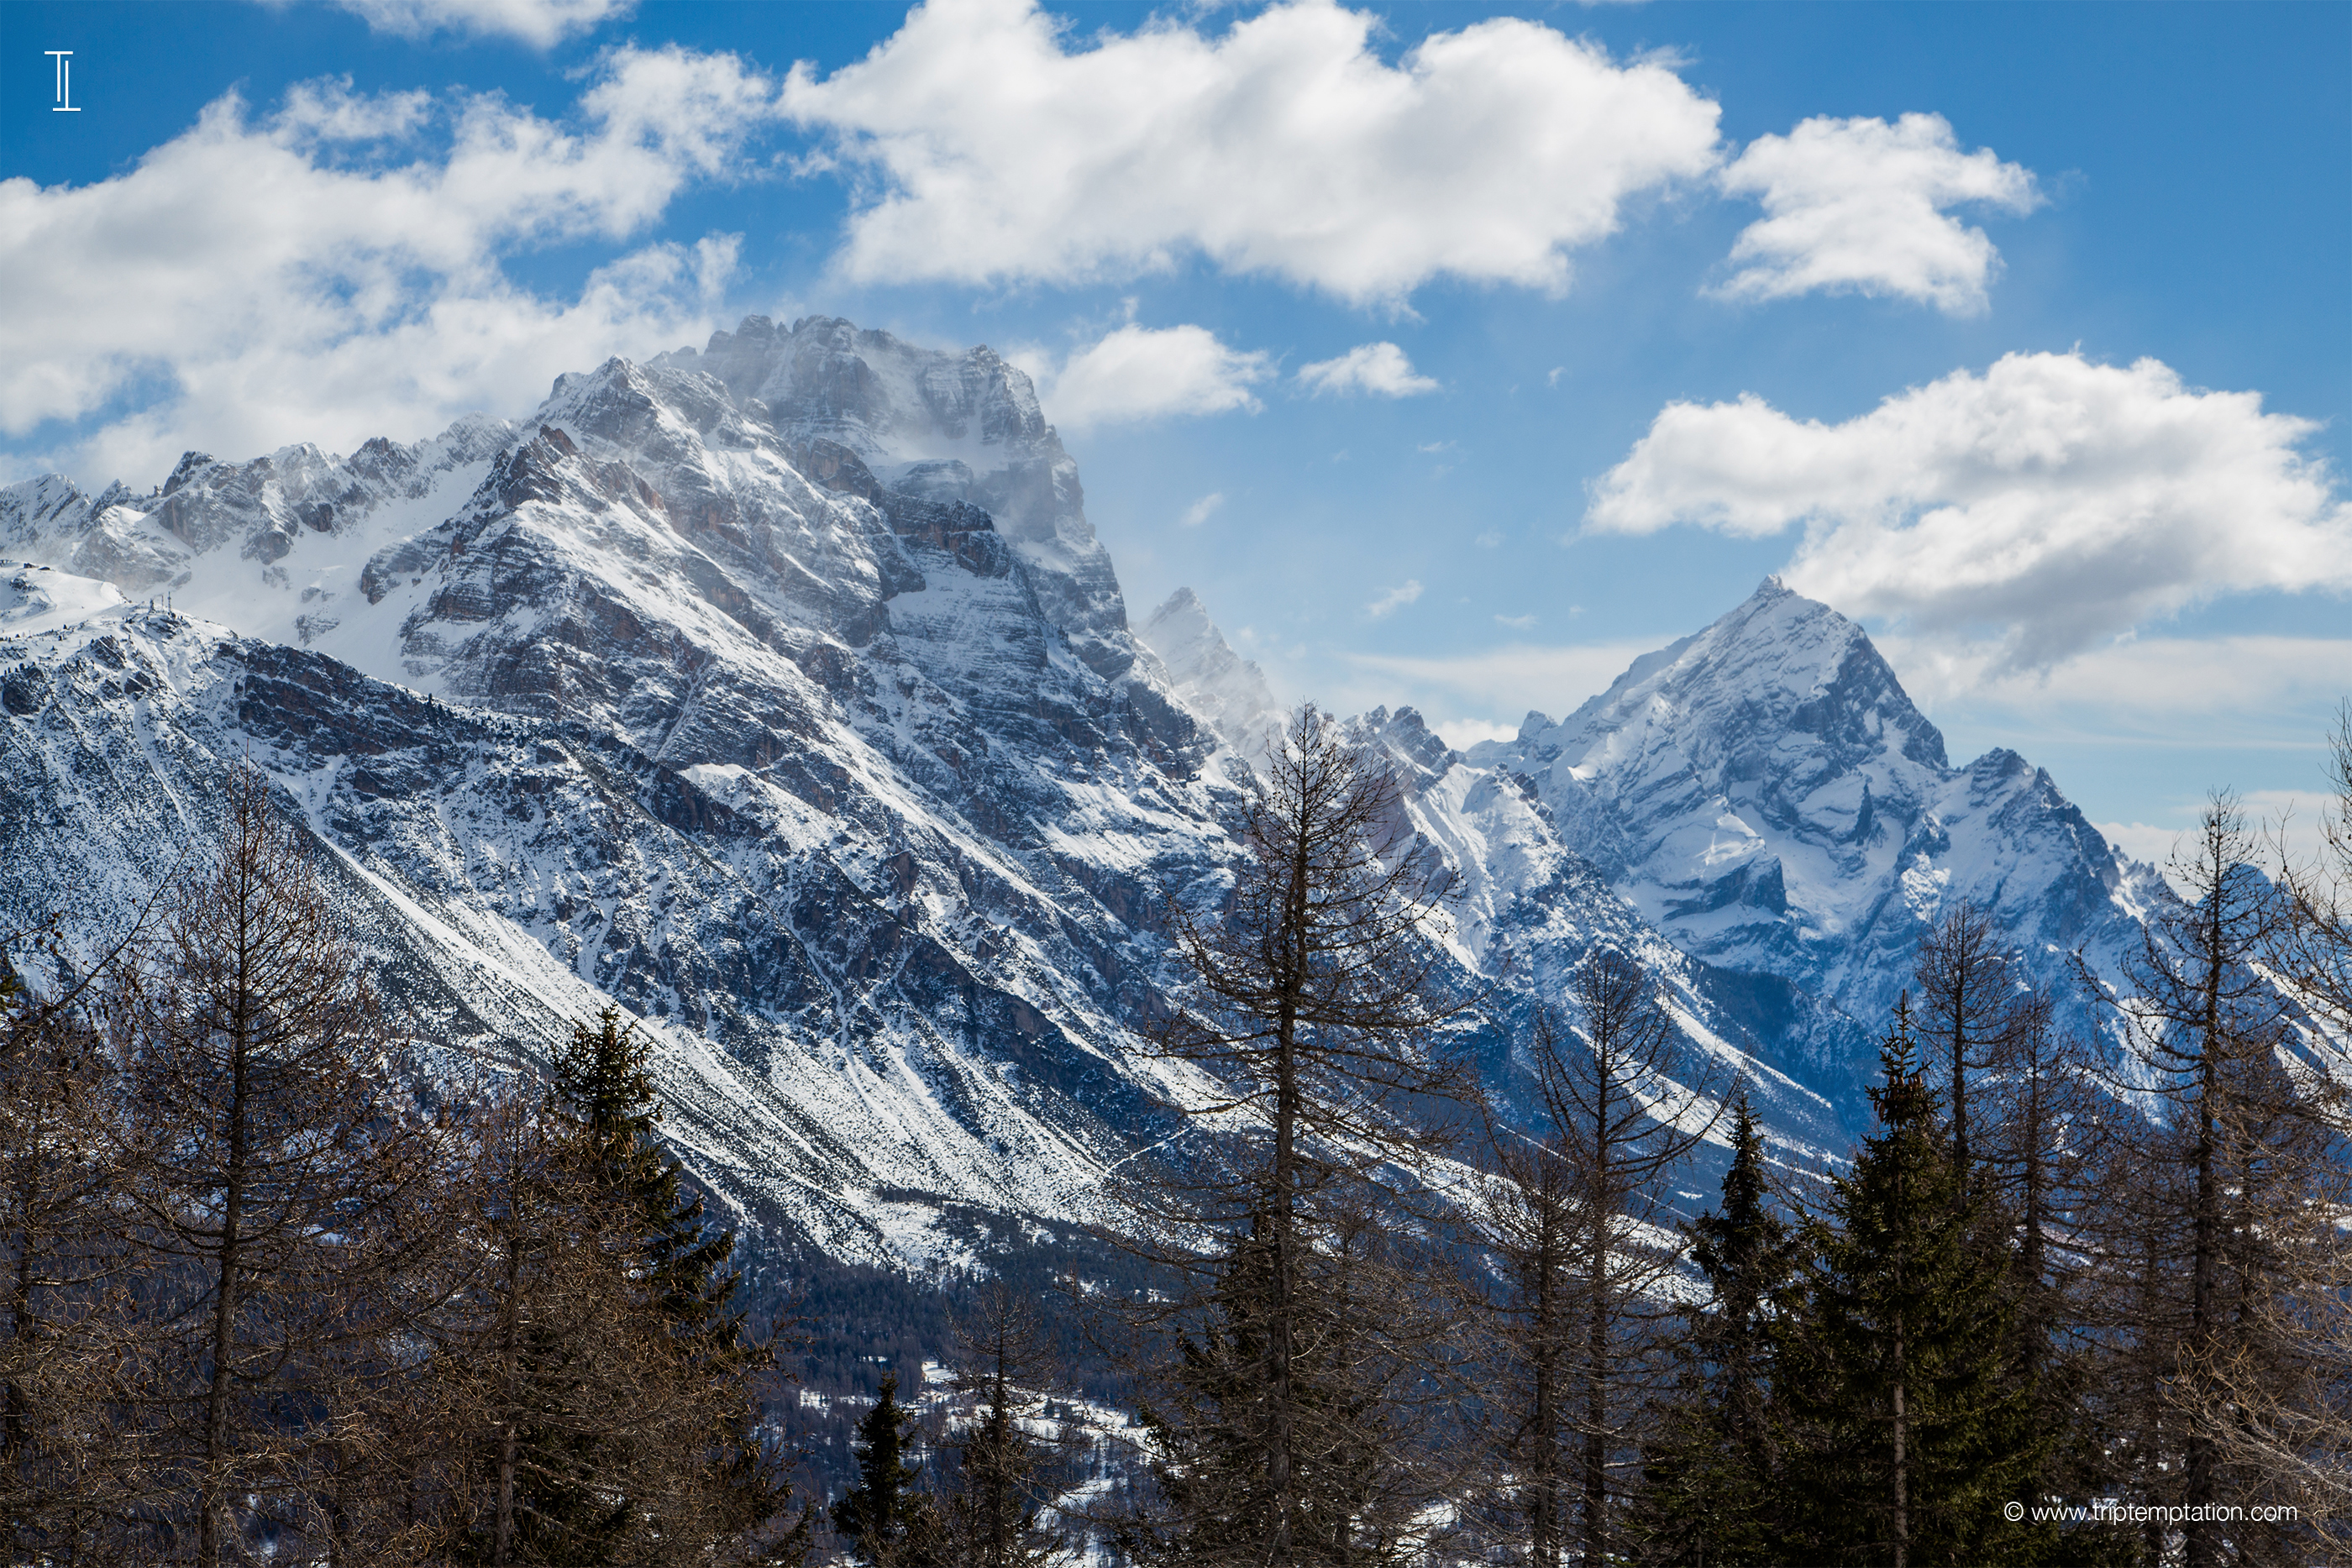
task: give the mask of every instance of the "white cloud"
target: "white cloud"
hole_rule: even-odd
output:
[[[1433,718],[1424,716],[1430,726],[1451,748],[1465,750],[1484,741],[1514,739],[1517,733],[1518,725],[1458,717]]]
[[[1361,392],[1397,399],[1435,391],[1440,387],[1435,380],[1415,373],[1405,353],[1396,344],[1382,341],[1358,346],[1336,359],[1307,364],[1297,372],[1297,380],[1317,395]],[[1441,443],[1420,450],[1433,451],[1451,443]]]
[[[1203,415],[1240,409],[1254,413],[1262,406],[1248,389],[1275,374],[1268,354],[1231,349],[1197,324],[1150,329],[1129,323],[1057,362],[1049,354],[1031,353],[1012,356],[1034,380],[1045,415],[1062,428],[1072,430],[1176,415]]]
[[[1728,404],[1669,403],[1625,459],[1592,486],[1587,528],[1639,535],[1683,521],[1748,538],[1803,527],[1802,539],[1784,574],[1791,586],[1849,613],[1897,617],[1900,630],[1954,638],[1990,632],[2000,645],[1991,671],[2042,668],[2151,619],[2228,591],[2352,589],[2352,515],[2324,460],[2302,451],[2313,423],[2262,410],[2259,394],[2194,390],[2153,359],[2115,368],[2070,354],[2010,354],[1979,377],[1965,371],[1886,399],[1875,411],[1837,425],[1794,420],[1750,394]]]
[[[1493,618],[1497,624],[1512,629],[1524,631],[1532,628],[1537,622],[1539,617],[1531,613],[1514,616],[1507,616],[1497,613]]]
[[[1402,607],[1413,603],[1423,595],[1423,588],[1419,580],[1409,580],[1402,585],[1383,591],[1365,607],[1367,613],[1375,619],[1383,618]]]
[[[517,249],[559,242],[621,243],[656,220],[688,183],[725,176],[749,134],[774,112],[772,86],[732,57],[667,49],[608,54],[579,102],[578,127],[542,120],[494,96],[353,98],[341,83],[312,84],[290,92],[279,114],[256,121],[234,93],[207,106],[194,127],[101,183],[43,188],[22,177],[0,183],[0,430],[20,437],[52,421],[99,423],[62,435],[49,458],[94,481],[163,473],[184,444],[243,455],[303,438],[345,448],[373,434],[422,435],[470,408],[518,413],[543,395],[554,374],[610,353],[647,354],[708,330],[737,254],[731,236],[614,253],[572,300],[540,298],[507,278],[501,258]],[[446,135],[435,150],[407,148],[428,125]]]
[[[1275,5],[1213,37],[1172,19],[1069,45],[1064,26],[1028,0],[931,0],[868,56],[822,78],[804,62],[788,78],[784,101],[803,123],[834,133],[834,152],[818,161],[878,175],[878,193],[853,214],[842,265],[856,279],[1076,282],[1162,269],[1196,252],[1232,271],[1271,274],[1358,302],[1392,302],[1439,275],[1559,290],[1570,280],[1569,253],[1613,233],[1629,198],[1706,173],[1716,162],[1717,109],[1655,58],[1620,65],[1601,47],[1525,20],[1500,17],[1427,37],[1391,67],[1369,45],[1378,17],[1317,0]]]
[[[1965,226],[1943,209],[1971,203],[2022,214],[2041,202],[2032,172],[1983,149],[1964,154],[1942,116],[1912,112],[1892,125],[1879,119],[1809,118],[1787,136],[1759,137],[1717,178],[1727,193],[1758,197],[1768,215],[1741,232],[1729,260],[1745,265],[1715,292],[1729,298],[1780,298],[1816,290],[1849,290],[1912,298],[1957,316],[1985,309],[1987,284],[1998,267],[1998,252],[1981,229]]]
[[[2260,846],[2260,860],[2273,864],[2281,852],[2299,869],[2326,864],[2328,851],[2321,825],[2336,807],[2334,797],[2316,790],[2272,789],[2245,791],[2237,802]],[[2194,848],[2198,818],[2206,802],[2201,798],[2179,801],[2169,823],[2100,822],[2093,824],[2119,852],[2169,873],[2175,853]],[[2187,894],[2193,890],[2176,880],[2176,890]]]
[[[364,19],[373,30],[416,39],[444,30],[483,36],[506,36],[540,48],[547,48],[569,36],[589,32],[607,19],[625,16],[633,7],[633,0],[331,0],[334,5]]]
[[[2004,668],[1998,645],[1889,633],[1874,638],[1916,701],[1939,715],[1953,704],[1964,705],[1972,718],[2071,737],[2091,729],[2114,737],[2178,740],[2183,722],[2195,720],[2202,738],[2212,745],[2316,742],[2336,704],[2352,695],[2352,638],[2243,635],[2128,638],[2089,649],[2049,668],[2032,671]]]
[[[1213,492],[1201,497],[1190,506],[1180,518],[1180,527],[1197,528],[1223,506],[1225,499],[1222,492]]]

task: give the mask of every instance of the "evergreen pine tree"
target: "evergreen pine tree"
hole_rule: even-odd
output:
[[[933,1568],[941,1562],[941,1533],[931,1500],[919,1490],[920,1469],[907,1459],[916,1416],[897,1401],[898,1380],[894,1371],[882,1378],[876,1404],[861,1423],[853,1453],[859,1470],[857,1483],[835,1504],[830,1516],[835,1530],[848,1541],[854,1560],[873,1568]]]
[[[684,1186],[680,1166],[655,1133],[660,1113],[647,1068],[649,1047],[633,1023],[624,1025],[616,1008],[603,1009],[594,1027],[575,1023],[572,1040],[554,1062],[552,1100],[580,1130],[591,1177],[627,1210],[640,1231],[645,1290],[696,1376],[711,1385],[726,1412],[715,1432],[708,1475],[721,1521],[748,1532],[772,1525],[791,1500],[789,1487],[760,1441],[753,1380],[775,1364],[772,1350],[750,1337],[743,1311],[735,1304],[734,1234],[707,1218],[703,1197]]]
[[[1629,1531],[1643,1546],[1642,1561],[1671,1564],[1762,1563],[1773,1561],[1781,1529],[1782,1460],[1775,1431],[1772,1318],[1794,1268],[1794,1247],[1787,1226],[1772,1209],[1762,1161],[1762,1136],[1745,1093],[1735,1103],[1731,1163],[1723,1180],[1721,1208],[1692,1222],[1693,1257],[1710,1287],[1707,1303],[1689,1310],[1690,1333],[1678,1354],[1677,1394],[1661,1416],[1658,1437],[1648,1448]]]
[[[655,1132],[659,1116],[643,1036],[609,1007],[557,1051],[542,1115],[552,1141],[536,1175],[518,1165],[497,1232],[520,1271],[499,1297],[499,1317],[514,1319],[509,1382],[548,1391],[541,1417],[520,1426],[500,1460],[504,1490],[487,1548],[494,1560],[597,1565],[724,1544],[723,1559],[793,1563],[806,1557],[808,1529],[787,1530],[788,1485],[759,1438],[755,1380],[774,1364],[771,1350],[750,1338],[735,1297],[731,1232],[707,1220],[704,1205]],[[592,1332],[551,1332],[550,1323],[609,1296]],[[614,1397],[635,1397],[645,1406],[635,1416],[593,1418]],[[601,1335],[614,1336],[612,1348],[591,1350]]]
[[[1265,1427],[1273,1419],[1264,1374],[1275,1248],[1262,1218],[1234,1248],[1197,1331],[1180,1339],[1180,1367],[1160,1379],[1166,1401],[1140,1411],[1166,1514],[1160,1528],[1132,1527],[1120,1547],[1142,1563],[1186,1565],[1260,1561],[1304,1564],[1384,1564],[1408,1561],[1403,1538],[1412,1515],[1386,1483],[1402,1439],[1402,1410],[1388,1407],[1386,1381],[1376,1369],[1402,1370],[1381,1352],[1372,1315],[1350,1290],[1350,1263],[1374,1239],[1360,1228],[1343,1232],[1331,1251],[1308,1260],[1307,1309],[1295,1319],[1300,1352],[1292,1364],[1292,1418],[1324,1439],[1301,1451],[1299,1463],[1280,1489],[1262,1463]],[[1279,1560],[1269,1557],[1270,1523],[1281,1498],[1287,1498],[1293,1523]]]
[[[1792,1443],[1786,1461],[1793,1527],[1782,1540],[1781,1560],[1828,1563],[2033,1563],[2054,1547],[2055,1527],[2007,1521],[2002,1509],[2038,1466],[2050,1438],[2035,1429],[2032,1392],[2015,1374],[2010,1304],[2002,1273],[1985,1268],[1971,1238],[1982,1232],[1982,1193],[1967,1193],[1937,1114],[1937,1099],[1919,1071],[1907,998],[1882,1050],[1883,1083],[1871,1092],[1882,1127],[1864,1142],[1853,1172],[1832,1182],[1832,1226],[1809,1226],[1808,1245],[1817,1255],[1773,1333],[1780,1375],[1775,1385]]]
[[[978,1397],[972,1421],[953,1444],[958,1464],[958,1490],[946,1507],[949,1555],[954,1568],[1035,1568],[1057,1557],[1067,1543],[1063,1534],[1042,1524],[1036,1500],[1052,1453],[1028,1429],[1024,1417],[1043,1401],[1030,1388],[1045,1370],[1047,1349],[1043,1324],[1033,1306],[999,1280],[983,1292],[974,1311],[956,1322],[960,1364],[956,1387]]]

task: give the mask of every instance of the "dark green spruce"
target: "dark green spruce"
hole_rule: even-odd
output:
[[[684,1185],[679,1163],[657,1136],[658,1103],[648,1069],[649,1044],[616,1009],[606,1008],[593,1025],[580,1022],[554,1061],[551,1094],[552,1107],[575,1127],[589,1174],[638,1239],[635,1249],[647,1304],[664,1323],[697,1381],[716,1391],[722,1414],[710,1431],[700,1467],[706,1495],[696,1500],[727,1531],[780,1540],[765,1560],[797,1563],[806,1552],[807,1530],[781,1530],[792,1493],[779,1466],[761,1443],[755,1381],[774,1364],[772,1350],[751,1339],[737,1298],[733,1232],[708,1219],[702,1197]],[[552,1497],[538,1500],[558,1516],[615,1504]],[[592,1519],[573,1519],[583,1541],[617,1537],[618,1521],[601,1533]],[[663,1499],[618,1500],[617,1508],[660,1514]]]
[[[921,1470],[908,1459],[916,1416],[897,1400],[898,1379],[895,1372],[882,1378],[876,1404],[860,1424],[854,1452],[859,1473],[856,1485],[834,1504],[830,1518],[835,1530],[848,1545],[854,1561],[872,1568],[937,1568],[942,1560],[940,1531],[936,1507],[920,1487]]]
[[[1678,1350],[1675,1392],[1660,1415],[1657,1437],[1645,1448],[1643,1473],[1628,1530],[1642,1545],[1641,1562],[1694,1567],[1775,1562],[1784,1531],[1783,1458],[1776,1429],[1774,1313],[1792,1277],[1797,1259],[1788,1226],[1774,1211],[1762,1161],[1762,1135],[1744,1093],[1735,1105],[1731,1164],[1723,1180],[1720,1208],[1692,1222],[1693,1257],[1710,1287],[1708,1301],[1689,1311],[1690,1335]]]
[[[1830,1223],[1807,1226],[1807,1249],[1815,1255],[1771,1329],[1788,1449],[1783,1459],[1790,1519],[1777,1554],[1779,1562],[1856,1564],[2031,1563],[2046,1560],[2056,1546],[2054,1528],[2006,1521],[2003,1511],[2039,1467],[2050,1437],[2036,1429],[2034,1393],[2018,1368],[2006,1272],[1975,1240],[1993,1228],[1979,1210],[1990,1199],[1964,1181],[1938,1113],[1938,1098],[1921,1075],[1907,998],[1882,1049],[1883,1083],[1871,1092],[1881,1125],[1863,1145],[1852,1173],[1832,1182]]]

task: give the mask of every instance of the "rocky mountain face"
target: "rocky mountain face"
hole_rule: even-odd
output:
[[[683,349],[656,360],[656,367],[701,371],[715,378],[747,413],[766,419],[794,445],[830,442],[847,446],[895,490],[937,501],[972,504],[987,511],[1024,563],[1047,618],[1066,633],[1082,658],[1106,676],[1124,674],[1132,656],[1124,601],[1108,556],[1087,521],[1077,469],[1045,417],[1029,379],[983,346],[954,357],[925,350],[837,319],[808,318],[782,332],[764,318],[751,317],[733,333],[717,332],[703,350]]]
[[[1145,1042],[1175,983],[1162,934],[1170,899],[1213,908],[1239,851],[1231,831],[1275,702],[1186,592],[1131,632],[1112,565],[1086,521],[1078,479],[1024,377],[984,349],[950,356],[822,318],[782,329],[756,317],[702,349],[568,376],[518,425],[472,419],[413,447],[378,440],[342,458],[300,445],[238,465],[192,454],[154,492],[85,495],[54,476],[0,491],[0,553],[21,561],[0,611],[0,929],[61,909],[119,923],[207,831],[225,768],[249,758],[310,825],[387,988],[452,1071],[520,1065],[609,998],[646,1020],[680,1148],[761,1235],[853,1260],[921,1269],[961,1259],[983,1234],[1036,1239],[1090,1218],[1103,1169],[1174,1126],[1165,1105],[1201,1088]],[[2150,879],[2116,862],[2045,779],[2002,753],[1958,771],[1857,628],[1770,584],[1716,627],[1649,658],[1564,724],[1534,717],[1516,742],[1455,754],[1408,709],[1352,721],[1399,768],[1411,845],[1459,883],[1444,940],[1461,984],[1490,988],[1489,1020],[1463,1041],[1508,1096],[1514,1034],[1596,942],[1639,954],[1683,1028],[1679,1071],[1748,1082],[1783,1148],[1843,1151],[1879,1009],[1942,898],[1979,897],[2050,949],[2117,938]]]

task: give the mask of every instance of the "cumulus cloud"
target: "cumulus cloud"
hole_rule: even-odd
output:
[[[1036,383],[1045,414],[1060,427],[1073,430],[1177,415],[1202,415],[1239,409],[1255,413],[1261,405],[1248,388],[1276,373],[1265,352],[1231,349],[1206,329],[1192,324],[1152,329],[1129,323],[1061,361],[1038,353],[1015,357]]]
[[[1570,280],[1570,254],[1614,232],[1629,198],[1706,173],[1716,162],[1717,110],[1657,59],[1616,62],[1600,47],[1518,18],[1495,18],[1423,39],[1391,67],[1369,44],[1378,18],[1318,0],[1274,5],[1213,37],[1175,20],[1076,41],[1031,0],[931,0],[865,58],[822,78],[805,61],[793,69],[783,100],[803,124],[832,134],[832,151],[808,166],[845,166],[874,181],[874,196],[853,214],[841,265],[856,279],[1075,282],[1163,269],[1195,253],[1231,271],[1270,274],[1357,302],[1392,302],[1440,275],[1559,290]]]
[[[1987,307],[1986,287],[1998,267],[1998,252],[1981,229],[1967,226],[1944,209],[1969,203],[2023,214],[2042,201],[2031,171],[2000,161],[1988,148],[1963,153],[1948,123],[1939,115],[1911,113],[1893,124],[1878,119],[1809,118],[1787,136],[1759,137],[1717,176],[1726,193],[1756,197],[1768,214],[1738,235],[1729,258],[1740,267],[1716,292],[1733,298],[1781,298],[1816,290],[1844,290],[1916,299],[1954,315],[1978,314]]]
[[[1728,404],[1669,403],[1625,459],[1593,486],[1585,526],[1593,531],[1644,534],[1683,522],[1748,538],[1803,529],[1786,576],[1791,586],[1850,613],[1891,615],[1912,632],[1994,635],[2000,653],[1993,669],[2040,669],[2157,617],[2227,591],[2352,589],[2352,514],[2324,459],[2303,451],[2312,422],[2262,410],[2260,394],[2195,390],[2155,360],[2108,367],[2073,354],[2010,354],[1979,376],[1964,371],[1887,399],[1874,411],[1837,425],[1792,419],[1751,394]]]
[[[1400,608],[1416,601],[1423,592],[1423,584],[1417,580],[1409,580],[1402,585],[1385,591],[1365,607],[1367,613],[1374,619],[1383,618]]]
[[[1415,373],[1405,353],[1392,342],[1382,341],[1357,346],[1340,357],[1305,365],[1297,372],[1297,380],[1317,395],[1364,392],[1397,399],[1435,391],[1440,387],[1435,380]],[[1423,452],[1438,450],[1449,442],[1421,447]]]
[[[570,123],[546,120],[496,96],[352,95],[346,83],[312,83],[290,91],[278,113],[257,120],[234,93],[207,105],[195,126],[104,182],[42,188],[24,177],[0,182],[0,429],[19,437],[49,422],[99,422],[64,435],[52,457],[94,480],[162,472],[186,443],[241,455],[306,438],[345,447],[373,434],[425,434],[467,409],[527,409],[557,372],[607,353],[647,354],[708,330],[737,254],[731,236],[619,252],[691,182],[726,177],[748,135],[774,114],[774,86],[735,59],[672,48],[617,50],[603,58]],[[617,247],[573,298],[545,298],[513,284],[501,262],[520,248],[583,241]]]
[[[442,31],[511,37],[536,47],[546,48],[570,36],[589,32],[607,19],[625,16],[633,7],[633,0],[331,0],[339,7],[362,17],[373,30],[416,39]]]

